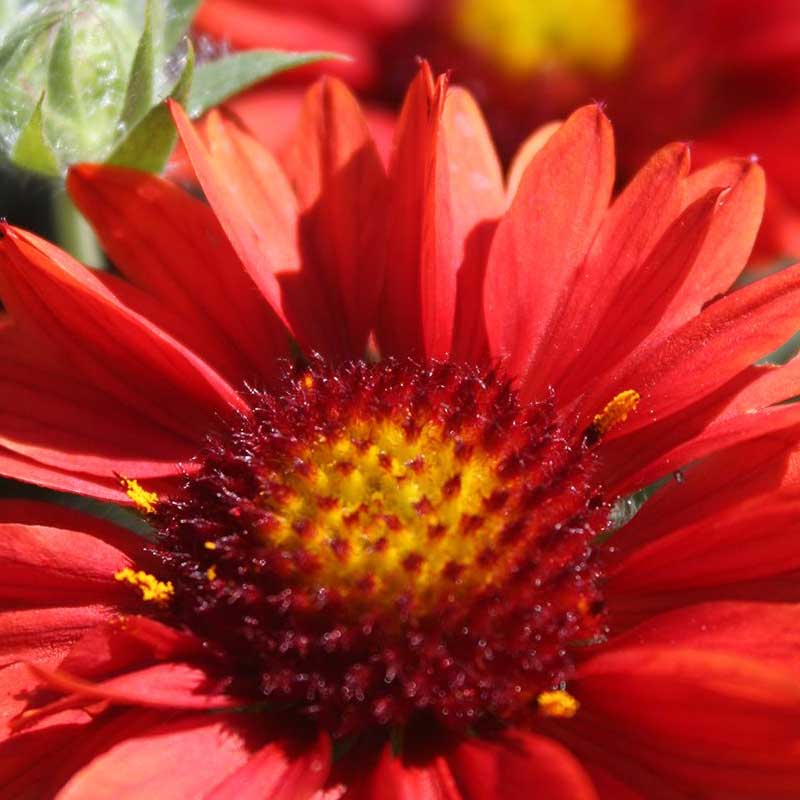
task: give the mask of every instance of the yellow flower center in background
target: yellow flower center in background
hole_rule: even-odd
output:
[[[622,66],[632,49],[635,36],[635,15],[632,0],[462,0],[455,4],[453,23],[455,36],[465,44],[481,52],[506,73],[518,78],[551,67],[569,67],[604,74],[612,73]]]

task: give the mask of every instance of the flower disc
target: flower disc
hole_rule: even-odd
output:
[[[318,361],[289,375],[276,391],[253,393],[254,415],[213,441],[180,495],[159,504],[155,516],[166,577],[174,587],[168,611],[200,636],[229,664],[234,689],[314,718],[339,736],[372,724],[404,724],[423,712],[456,727],[528,713],[539,694],[561,686],[572,674],[565,645],[602,634],[602,607],[590,540],[605,526],[609,512],[593,480],[592,436],[568,428],[552,414],[552,401],[524,404],[501,375],[455,364],[389,360],[374,364],[355,361],[334,369]]]

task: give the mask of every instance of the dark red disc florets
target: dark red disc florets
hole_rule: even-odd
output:
[[[375,725],[401,725],[424,713],[458,728],[494,719],[509,719],[527,713],[538,695],[567,681],[573,672],[567,646],[602,633],[602,605],[591,541],[607,522],[608,510],[593,481],[593,459],[585,437],[556,418],[551,399],[525,405],[499,373],[455,364],[389,360],[373,364],[358,361],[334,369],[319,361],[291,372],[274,392],[252,392],[253,416],[213,439],[179,496],[161,502],[154,517],[165,575],[175,587],[168,613],[204,639],[232,677],[231,690],[316,720],[337,736]]]

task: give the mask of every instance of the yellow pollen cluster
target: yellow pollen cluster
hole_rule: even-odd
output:
[[[157,494],[153,492],[145,490],[136,480],[122,477],[121,483],[128,497],[134,504],[138,510],[146,514],[151,514],[155,512],[155,508],[159,498]]]
[[[334,586],[346,600],[390,605],[405,594],[412,595],[418,612],[424,613],[445,597],[457,598],[475,592],[499,580],[518,553],[515,545],[501,545],[500,538],[508,519],[498,498],[514,490],[514,478],[504,482],[498,475],[495,459],[477,447],[464,454],[439,425],[430,421],[412,438],[394,421],[375,423],[354,421],[345,434],[331,440],[322,439],[299,455],[299,467],[271,475],[271,491],[260,498],[270,517],[260,532],[265,542],[287,553],[304,553],[295,575],[303,585]]]
[[[453,22],[455,35],[465,44],[482,52],[507,73],[519,77],[553,66],[577,67],[600,73],[611,73],[622,65],[632,50],[635,33],[635,16],[633,0],[492,0],[462,0],[454,4],[455,12]]]
[[[604,408],[602,412],[596,415],[593,420],[593,427],[601,437],[613,428],[623,423],[636,408],[640,399],[640,395],[637,391],[630,389],[617,394]]]
[[[143,571],[135,571],[131,568],[127,567],[115,573],[114,577],[117,581],[129,583],[140,590],[145,601],[161,604],[168,602],[174,592],[174,588],[171,582],[162,582],[152,575]]]
[[[537,699],[539,713],[544,716],[552,718],[571,718],[575,716],[580,707],[579,702],[570,694],[563,690],[554,690],[541,693]]]

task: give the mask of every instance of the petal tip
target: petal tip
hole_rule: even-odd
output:
[[[178,128],[179,132],[181,124],[187,125],[191,122],[186,111],[181,104],[172,98],[167,98],[165,102],[172,118]]]
[[[594,101],[578,108],[568,117],[562,127],[571,126],[580,126],[599,139],[607,139],[613,136],[613,127],[605,109],[605,104],[598,101]]]

